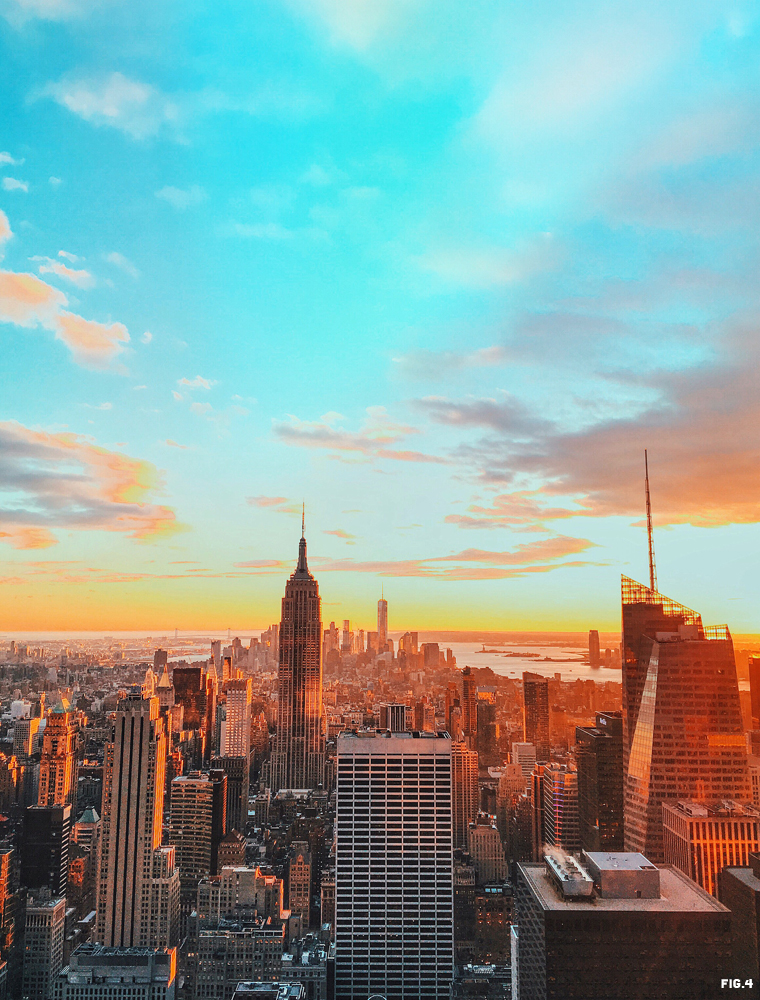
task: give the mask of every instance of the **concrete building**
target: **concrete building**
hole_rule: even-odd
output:
[[[381,651],[386,644],[388,637],[388,602],[382,597],[378,600],[377,611],[377,629],[378,643]]]
[[[21,881],[28,889],[35,890],[45,887],[55,896],[65,896],[68,875],[69,855],[69,845],[71,830],[71,806],[37,806],[28,807],[24,814],[23,837],[21,845]]]
[[[625,845],[628,850],[639,851],[656,863],[664,860],[662,801],[682,799],[749,801],[751,795],[733,644],[727,626],[704,627],[700,614],[624,576],[622,580],[623,642],[623,713],[625,793],[624,808]]]
[[[226,695],[226,725],[224,729],[224,738],[221,748],[220,755],[234,757],[248,757],[250,752],[252,705],[252,692],[251,679],[234,679],[224,682],[224,688]]]
[[[519,742],[513,742],[511,745],[511,761],[520,766],[527,782],[531,775],[537,762],[535,745],[531,743]]]
[[[688,800],[681,800],[673,803],[663,802],[663,836],[665,863],[674,865],[714,896],[718,896],[718,875],[723,867],[746,867],[749,863],[749,855],[760,850],[760,810],[754,807],[729,801],[710,804]]]
[[[303,985],[298,983],[273,982],[269,983],[255,982],[239,982],[231,1000],[306,1000],[306,995]]]
[[[408,708],[405,704],[384,704],[380,706],[379,727],[382,729],[387,729],[393,732],[405,732],[407,729],[406,720]]]
[[[176,944],[179,910],[179,875],[174,866],[174,847],[161,847],[166,758],[166,735],[157,697],[143,698],[140,688],[132,688],[118,704],[111,739],[106,745],[102,822],[101,851],[96,937],[99,942],[110,947],[172,947]]]
[[[589,665],[593,668],[597,668],[601,666],[600,643],[598,630],[590,630],[588,639],[589,661]]]
[[[720,978],[731,976],[730,911],[673,866],[652,866],[643,855],[626,853],[584,853],[583,865],[561,852],[544,863],[518,863],[514,895],[515,911],[512,935],[512,974],[520,1000],[583,1000],[593,997],[615,1000],[655,997],[665,1000],[711,1000],[720,994]]]
[[[281,961],[285,946],[285,923],[262,917],[245,917],[238,919],[223,920],[215,925],[199,926],[191,935],[188,963],[189,995],[197,1000],[228,1000],[234,993],[239,982],[254,980],[274,982],[280,979]]]
[[[283,981],[302,983],[306,1000],[328,1000],[328,948],[321,942],[310,936],[298,942],[296,948],[283,954],[281,965],[281,977]]]
[[[287,583],[282,605],[278,678],[278,723],[271,760],[272,788],[274,792],[282,788],[315,788],[324,782],[325,741],[323,723],[321,640],[321,603],[317,581],[308,570],[306,542],[302,527],[297,567]]]
[[[468,838],[468,827],[476,818],[478,811],[478,755],[476,751],[468,748],[465,742],[453,742],[451,752],[452,786],[453,848],[467,848]]]
[[[226,776],[226,831],[237,830],[245,836],[247,824],[250,777],[249,757],[214,757],[211,761],[211,770],[219,770],[224,772]]]
[[[312,880],[312,860],[310,851],[307,843],[295,842],[291,846],[291,852],[288,867],[287,883],[288,887],[288,907],[293,914],[301,918],[304,931],[308,930],[310,922],[311,890]]]
[[[169,843],[173,845],[183,894],[194,902],[199,879],[215,872],[220,840],[223,833],[226,810],[226,773],[218,770],[211,773],[194,772],[173,779],[171,786],[170,820]]]
[[[451,740],[443,734],[358,732],[341,734],[337,739],[336,940],[335,993],[343,1000],[365,1000],[375,992],[391,1000],[448,1000],[453,973],[453,920]]]
[[[475,678],[470,667],[466,665],[462,672],[462,725],[464,737],[470,747],[474,748],[477,737],[477,686]]]
[[[27,901],[24,936],[23,993],[25,1000],[48,1000],[54,982],[63,965],[66,903],[65,898],[53,898],[41,895],[37,897],[30,896]]]
[[[233,915],[238,907],[256,915],[279,920],[283,918],[284,908],[283,880],[273,874],[260,869],[243,866],[222,869],[219,875],[200,880],[198,885],[196,910],[200,921],[214,923]]]
[[[578,803],[580,848],[592,851],[623,851],[623,766],[622,713],[612,713],[597,713],[595,727],[576,727],[576,762],[578,774]]]
[[[545,844],[561,848],[569,852],[580,849],[579,819],[578,810],[578,773],[574,765],[551,763],[544,766],[542,780],[543,806],[543,839]]]
[[[755,983],[760,982],[760,854],[750,854],[748,867],[724,867],[718,875],[718,898],[732,913],[731,929],[731,976],[740,978],[743,983],[750,978]]]
[[[508,868],[501,837],[497,828],[495,817],[485,813],[479,813],[475,821],[468,825],[468,850],[476,869],[476,881],[479,885],[503,881],[507,876]]]
[[[539,763],[549,762],[550,753],[548,679],[540,675],[525,670],[523,674],[523,700],[524,704],[523,713],[524,742],[533,744],[536,749],[536,758]]]
[[[110,948],[98,944],[84,943],[73,952],[66,967],[55,978],[50,996],[54,1000],[175,1000],[177,983],[177,960],[176,949],[156,951],[144,948]]]

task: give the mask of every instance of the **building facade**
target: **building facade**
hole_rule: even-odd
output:
[[[339,735],[337,751],[336,927],[335,995],[344,1000],[365,1000],[375,992],[391,1000],[448,1000],[453,973],[453,900],[451,766],[451,741],[445,734],[389,734],[361,731]]]
[[[478,812],[478,755],[476,751],[468,748],[465,742],[453,742],[451,755],[452,783],[453,847],[467,849],[469,824],[475,820]]]
[[[74,805],[76,782],[76,748],[78,727],[69,706],[59,697],[57,703],[51,708],[43,735],[38,794],[38,804],[42,806],[57,806]]]
[[[550,754],[548,678],[525,670],[523,674],[524,730],[524,742],[532,744],[536,747],[536,760],[540,763],[548,762]]]
[[[176,949],[155,951],[147,948],[108,948],[98,944],[85,943],[73,952],[67,965],[54,980],[50,997],[54,1000],[176,1000],[177,960]]]
[[[578,800],[578,772],[574,765],[551,763],[543,767],[542,784],[543,814],[543,839],[546,844],[570,852],[580,850],[580,842]]]
[[[48,1000],[54,982],[63,965],[65,917],[66,903],[64,898],[29,897],[27,904],[24,936],[23,995],[26,1000]]]
[[[576,760],[578,775],[578,803],[580,848],[592,851],[622,851],[624,846],[623,827],[623,754],[621,713],[597,713],[595,727],[576,727]]]

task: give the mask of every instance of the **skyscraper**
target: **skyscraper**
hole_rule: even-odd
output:
[[[751,796],[732,639],[727,626],[704,627],[700,614],[624,576],[622,582],[623,640],[623,743],[625,782],[624,822],[626,850],[644,853],[654,864],[664,861],[662,813],[662,801],[684,799],[749,801]]]
[[[477,687],[475,678],[470,667],[466,666],[462,672],[462,723],[463,733],[470,746],[474,747],[474,742],[477,736]]]
[[[235,756],[248,757],[250,751],[252,696],[251,679],[230,679],[223,684],[226,692],[226,725],[224,731],[224,744],[220,752],[220,756]]]
[[[106,746],[102,811],[102,846],[96,936],[101,944],[119,947],[169,947],[175,944],[179,902],[179,876],[174,867],[174,848],[161,849],[166,757],[166,735],[157,697],[143,698],[141,689],[133,687],[118,704],[111,740]]]
[[[321,604],[317,582],[308,570],[306,542],[302,527],[297,567],[287,583],[282,605],[278,683],[278,722],[271,762],[273,792],[283,788],[314,788],[323,783],[325,745],[323,725],[321,643]]]
[[[752,725],[753,729],[760,729],[760,656],[756,655],[750,655],[748,659],[750,686],[751,707]]]
[[[59,697],[49,712],[43,736],[38,795],[38,806],[54,806],[73,805],[76,776],[75,762],[77,725],[69,706]]]
[[[478,811],[478,755],[476,751],[469,749],[464,742],[453,742],[452,747],[452,802],[453,844],[454,848],[468,848],[468,825],[476,818]]]
[[[382,596],[378,602],[377,611],[377,626],[378,640],[381,650],[387,640],[388,624],[388,603]]]
[[[576,760],[578,771],[578,797],[580,840],[581,848],[591,851],[623,851],[623,774],[622,713],[597,713],[595,727],[576,727]]]
[[[361,731],[338,735],[337,758],[336,946],[335,995],[343,1000],[365,1000],[376,992],[390,1000],[448,1000],[453,971],[453,891],[451,781],[451,740],[444,734],[381,733]]]
[[[589,633],[588,643],[589,653],[589,665],[593,668],[597,668],[601,665],[599,635],[598,630],[590,630]]]
[[[571,852],[580,849],[578,818],[578,776],[576,768],[572,765],[552,763],[545,766],[543,772],[543,805],[544,837],[546,844]]]
[[[527,671],[523,675],[524,721],[524,742],[533,744],[536,748],[536,758],[539,763],[546,763],[550,757],[548,679],[540,675]]]

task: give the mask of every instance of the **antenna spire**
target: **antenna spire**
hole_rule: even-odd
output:
[[[305,500],[302,504],[302,538],[306,537],[305,536]]]
[[[656,591],[657,585],[652,522],[650,492],[648,470],[648,458],[647,451],[645,448],[645,486],[646,508],[649,563],[650,589]]]

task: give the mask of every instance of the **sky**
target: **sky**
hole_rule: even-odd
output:
[[[320,581],[324,617],[371,628],[382,587],[392,629],[616,629],[621,572],[647,582],[643,452],[648,448],[659,586],[662,592],[738,632],[760,632],[758,554],[760,510],[760,11],[751,2],[435,0],[185,0],[0,0],[0,626],[1,630],[254,628],[276,621],[286,578],[294,567],[304,503],[310,567]]]

